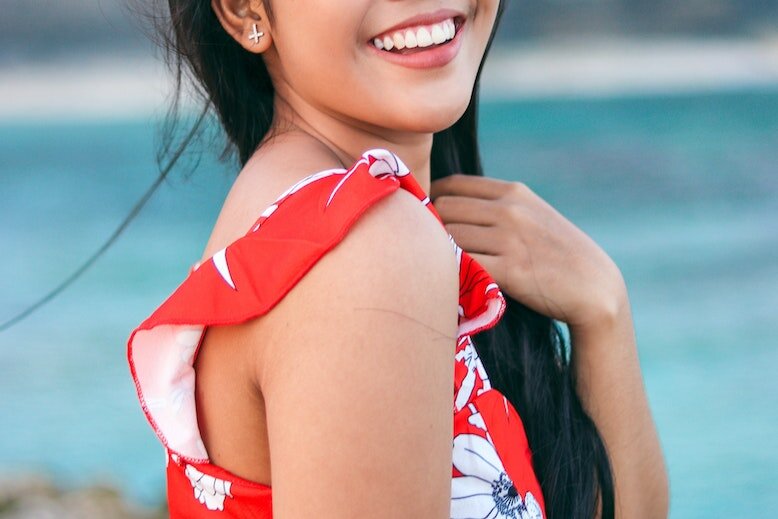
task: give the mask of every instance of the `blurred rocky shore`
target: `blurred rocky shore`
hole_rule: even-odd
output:
[[[153,508],[144,507],[128,501],[119,489],[107,484],[95,483],[72,489],[66,489],[59,486],[51,479],[42,475],[27,474],[13,477],[6,475],[0,476],[0,518],[5,519],[161,519],[169,517],[166,504]]]

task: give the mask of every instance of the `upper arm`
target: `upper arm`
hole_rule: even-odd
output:
[[[274,517],[281,519],[297,517],[337,518],[358,517],[449,517],[451,488],[454,358],[457,326],[458,272],[450,241],[442,226],[412,194],[400,189],[371,206],[354,224],[342,241],[324,256],[264,318],[262,344],[256,344],[256,376],[265,400],[271,464]]]

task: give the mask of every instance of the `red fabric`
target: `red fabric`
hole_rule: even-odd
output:
[[[329,170],[310,175],[291,188],[261,214],[254,226],[242,237],[192,270],[176,290],[132,332],[128,342],[128,362],[144,413],[166,450],[168,503],[172,518],[225,517],[272,518],[272,488],[238,477],[227,470],[210,463],[197,427],[192,366],[206,325],[239,323],[262,315],[272,309],[321,257],[341,241],[355,221],[371,206],[401,187],[414,195],[443,223],[429,199],[399,158],[385,149],[368,150],[349,170]],[[471,335],[496,325],[505,310],[505,299],[490,274],[449,237],[460,268],[459,335],[455,358],[454,403],[454,452],[451,517],[487,517],[544,518],[543,495],[533,470],[531,454],[519,415],[505,397],[492,387],[472,342]]]

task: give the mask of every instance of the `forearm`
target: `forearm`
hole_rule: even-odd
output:
[[[606,446],[611,461],[614,480],[616,518],[663,518],[668,516],[669,496],[668,477],[657,433],[650,412],[640,369],[633,323],[626,287],[617,309],[609,312],[595,324],[584,327],[570,327],[572,350],[572,363],[577,382],[577,390],[584,407],[595,423]]]

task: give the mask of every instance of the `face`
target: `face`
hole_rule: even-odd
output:
[[[360,0],[272,0],[273,25],[262,15],[262,24],[271,35],[262,54],[278,94],[296,100],[324,113],[362,125],[412,132],[437,132],[454,124],[465,111],[469,103],[477,72],[495,21],[499,0],[446,0],[432,1]],[[457,53],[444,65],[421,68],[410,68],[386,58],[387,50],[379,51],[371,42],[392,27],[416,15],[437,11],[444,8],[458,11],[464,20],[452,44],[459,38]],[[243,32],[241,44],[251,51],[252,45]]]

